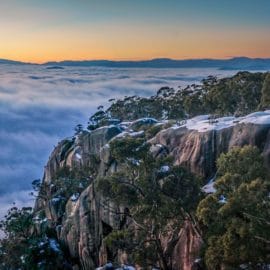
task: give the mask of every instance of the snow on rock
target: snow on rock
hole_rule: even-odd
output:
[[[205,193],[210,194],[211,193],[215,193],[216,191],[216,189],[214,187],[214,182],[210,183],[202,187],[202,189]]]
[[[96,131],[101,130],[110,129],[114,128],[119,130],[120,132],[121,130],[121,129],[118,125],[112,124],[111,125],[107,125],[101,126],[93,130]]]
[[[124,270],[134,270],[136,269],[132,266],[128,265],[125,265],[121,268]]]
[[[62,197],[55,197],[51,199],[52,203],[56,203],[60,201],[61,199],[62,201]]]
[[[123,131],[125,132],[122,132],[114,137],[113,139],[116,138],[122,138],[126,137],[129,133],[127,131]]]
[[[127,158],[128,162],[129,161],[134,165],[139,166],[141,162],[141,161],[134,158]]]
[[[212,120],[210,115],[203,115],[188,119],[184,125],[181,125],[181,127],[185,127],[191,130],[196,130],[199,132],[204,132],[214,130],[219,130],[231,127],[236,125],[239,123],[250,123],[260,125],[270,125],[270,110],[265,110],[267,111],[261,111],[257,112],[241,117],[233,117],[233,116],[217,118]],[[179,128],[179,126],[173,126],[173,128]]]
[[[43,219],[37,216],[36,215],[33,219],[34,224],[42,224],[48,221],[47,218],[43,218]]]
[[[108,143],[104,145],[103,148],[105,149],[109,149],[110,147]]]
[[[165,173],[169,171],[170,171],[170,167],[167,165],[165,165],[161,167],[159,171],[160,172]]]
[[[45,266],[46,261],[42,260],[44,261],[38,262],[38,264],[37,264],[39,268],[37,269],[40,269],[44,264]]]
[[[260,125],[270,124],[270,110],[266,110],[268,111],[258,112],[257,112],[250,114],[243,118],[241,122],[244,123],[251,123]]]
[[[164,121],[156,123],[154,126],[161,126],[169,122],[167,121],[169,120],[164,120]]]
[[[156,144],[154,145],[160,148],[162,148],[165,147],[161,144]]]
[[[219,203],[225,204],[227,201],[224,195],[221,195],[219,201]]]
[[[156,119],[152,118],[144,117],[146,118],[141,118],[134,121],[132,124],[139,123],[151,124],[158,123],[158,121]]]
[[[125,130],[129,128],[129,127],[132,123],[133,122],[124,121],[118,124],[120,125],[118,125],[121,129]]]
[[[129,133],[129,136],[133,137],[137,137],[143,135],[144,133],[143,129],[142,131],[134,132]]]
[[[80,195],[79,193],[76,193],[72,195],[70,199],[72,200],[70,201],[76,202],[78,199]]]
[[[65,200],[65,197],[64,197],[60,195],[56,195],[58,196],[54,197],[50,200],[52,204],[58,204],[60,201]]]
[[[20,259],[23,264],[25,263],[25,255],[21,255],[23,256],[20,256]]]
[[[60,248],[59,245],[55,239],[49,239],[49,244],[51,249],[56,252],[60,252]]]
[[[170,127],[168,128],[171,129],[180,129],[178,128],[183,127],[183,125],[175,124]]]
[[[212,130],[219,130],[230,127],[235,125],[237,123],[234,123],[235,119],[235,117],[226,117],[214,119],[211,122],[211,119],[209,119],[209,115],[205,115],[197,117],[187,120],[187,123],[183,126],[185,126],[189,129],[194,129],[200,132],[204,132]]]
[[[110,261],[109,263],[105,264],[103,268],[105,270],[109,269],[107,270],[111,269],[114,269],[113,265]]]
[[[133,132],[129,132],[125,131],[115,136],[114,138],[123,138],[127,136],[136,137],[142,136],[144,133],[144,131]]]
[[[129,126],[130,125],[134,122],[131,121],[123,121],[119,124],[122,125]]]
[[[42,241],[38,243],[38,247],[43,247],[46,243]]]
[[[42,222],[47,222],[48,220],[46,217],[42,219],[41,222],[44,223]]]
[[[138,119],[134,121],[133,121],[129,127],[129,130],[140,131],[138,130],[145,129],[147,127],[153,126],[154,125],[158,123],[158,121],[156,119],[152,118],[140,118],[142,119]]]
[[[202,191],[208,194],[215,193],[216,191],[215,187],[214,189],[215,178],[216,180],[216,175],[208,181],[208,183],[201,188]]]
[[[82,183],[80,181],[79,186],[79,188],[83,189],[84,187]]]

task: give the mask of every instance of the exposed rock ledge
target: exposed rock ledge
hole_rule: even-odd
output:
[[[190,125],[169,128],[160,132],[150,140],[154,154],[159,155],[159,147],[174,157],[175,163],[185,166],[195,173],[204,177],[205,181],[215,173],[215,161],[222,152],[226,152],[234,146],[255,145],[262,151],[267,165],[269,165],[270,143],[270,124],[266,121],[259,123],[243,121],[234,123],[221,128],[208,128],[204,130],[192,129]],[[69,200],[65,207],[65,214],[51,201],[37,200],[36,205],[36,210],[45,209],[47,218],[50,226],[57,226],[59,240],[66,244],[75,264],[83,269],[92,269],[106,262],[108,255],[103,244],[103,238],[107,231],[118,228],[122,218],[103,207],[103,198],[95,192],[95,179],[89,187],[83,191],[77,201]],[[100,156],[99,175],[109,174],[117,169],[114,163],[110,158],[110,151],[107,144],[112,138],[121,133],[120,127],[111,126],[98,129],[90,133],[84,132],[76,138],[73,142],[63,141],[55,148],[45,168],[44,181],[48,184],[53,184],[53,179],[57,170],[66,164],[72,167],[85,165],[90,162],[89,154],[96,154]],[[202,241],[192,226],[187,223],[181,231],[177,243],[172,247],[171,258],[174,270],[191,270],[199,250]],[[169,248],[172,243],[168,239],[162,243]],[[125,256],[119,252],[119,260],[125,261]],[[119,206],[111,203],[110,207],[117,210]]]

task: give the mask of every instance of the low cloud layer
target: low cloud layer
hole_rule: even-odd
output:
[[[231,72],[227,72],[208,69],[193,69],[189,70],[173,69],[119,69],[97,68],[67,68],[59,70],[53,69],[49,70],[42,66],[18,66],[0,65],[0,195],[0,218],[14,201],[19,205],[33,203],[28,195],[32,180],[42,177],[44,166],[51,150],[62,138],[73,134],[73,129],[78,123],[86,124],[88,118],[96,109],[98,105],[106,105],[108,99],[122,97],[128,95],[136,95],[149,96],[156,92],[159,88],[165,85],[175,87],[199,81],[210,74],[221,76],[231,75]]]

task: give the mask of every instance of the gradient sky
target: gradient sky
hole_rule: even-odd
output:
[[[226,58],[236,56],[263,57],[270,57],[270,0],[264,0],[110,0],[0,0],[0,58],[37,62],[68,59],[132,59],[136,60],[160,57],[167,57],[179,59],[194,58]]]

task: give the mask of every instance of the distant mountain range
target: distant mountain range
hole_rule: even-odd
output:
[[[120,68],[218,68],[224,70],[270,70],[270,58],[258,58],[238,57],[228,59],[199,59],[177,60],[165,58],[160,58],[148,60],[138,61],[122,61],[100,60],[67,61],[53,62],[48,62],[40,65],[53,69],[73,66],[76,67],[97,67]],[[29,63],[7,60],[0,60],[0,64],[9,64],[24,65]]]
[[[8,64],[11,65],[9,64],[19,65],[28,64],[23,62],[17,61],[2,59],[0,59],[0,65],[4,64]]]

